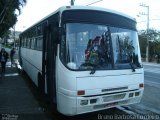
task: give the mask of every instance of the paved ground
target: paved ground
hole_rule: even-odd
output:
[[[47,115],[40,106],[30,89],[28,85],[24,79],[23,80],[20,74],[19,76],[18,69],[17,71],[16,67],[11,67],[8,62],[7,65],[6,72],[3,76],[1,73],[0,78],[0,120],[49,120],[49,118]]]

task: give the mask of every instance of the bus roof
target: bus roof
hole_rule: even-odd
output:
[[[93,10],[107,12],[120,15],[133,20],[135,21],[135,18],[128,15],[124,13],[120,12],[119,12],[115,10],[104,8],[99,7],[87,6],[65,6],[61,7],[57,10],[62,12],[63,12],[63,11],[71,9],[72,10],[76,9],[79,10]]]
[[[123,16],[130,19],[134,21],[136,21],[136,19],[128,15],[121,12],[116,11],[111,9],[102,8],[100,7],[86,6],[63,6],[59,8],[58,9],[47,16],[43,18],[39,21],[29,27],[25,30],[23,31],[26,31],[34,26],[39,23],[43,21],[49,17],[57,13],[58,12],[63,13],[63,11],[70,10],[94,10],[98,11],[107,12]]]

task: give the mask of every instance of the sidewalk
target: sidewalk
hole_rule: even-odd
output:
[[[160,66],[160,63],[148,62],[142,62],[144,66],[145,65],[156,66]]]
[[[49,120],[49,117],[44,113],[42,108],[40,106],[29,88],[29,87],[24,79],[20,76],[16,67],[9,67],[11,66],[7,64],[6,70],[6,74],[0,76],[0,120]]]

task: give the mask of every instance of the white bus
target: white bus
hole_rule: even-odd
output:
[[[53,104],[55,103],[57,110],[64,115],[70,116],[106,109],[113,107],[122,106],[140,102],[143,94],[144,86],[144,73],[141,58],[138,37],[136,27],[136,21],[131,17],[121,13],[112,10],[86,6],[66,6],[60,8],[56,11],[24,31],[20,36],[20,47],[19,51],[20,59],[20,64],[23,69],[37,86],[41,92],[47,94]]]

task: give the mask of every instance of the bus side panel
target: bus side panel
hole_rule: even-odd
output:
[[[41,72],[42,71],[41,67],[42,69],[42,52],[40,51],[33,50],[25,48],[21,48],[21,53],[22,63],[22,67],[27,73],[32,80],[38,88],[38,82],[37,78],[38,72]],[[35,60],[36,58],[36,62]]]

